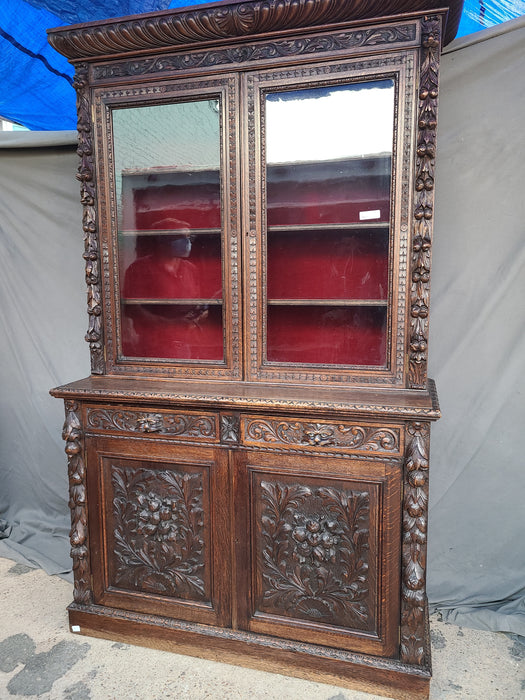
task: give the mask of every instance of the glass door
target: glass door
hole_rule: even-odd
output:
[[[257,366],[250,369],[257,378],[274,379],[301,377],[328,379],[356,374],[389,373],[391,360],[393,219],[393,160],[395,156],[395,132],[396,80],[394,75],[318,81],[310,78],[301,82],[269,72],[252,79],[251,95],[261,120],[261,140],[256,145],[254,180],[261,179],[261,213],[255,231],[260,259],[257,270],[251,260],[252,275],[257,275],[257,306]]]
[[[114,345],[117,369],[148,363],[148,372],[192,376],[237,376],[240,372],[239,349],[233,329],[238,328],[236,219],[229,198],[236,185],[236,172],[230,173],[234,160],[224,127],[225,119],[235,129],[230,116],[234,107],[222,82],[221,89],[199,93],[198,86],[173,100],[155,104],[113,104],[111,111],[111,134],[113,142],[113,219],[116,223],[113,239],[113,269],[118,272],[114,292],[114,313],[116,322]]]

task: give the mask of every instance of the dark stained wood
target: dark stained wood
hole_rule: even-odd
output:
[[[69,620],[81,633],[186,653],[401,698],[428,698],[431,670],[426,580],[430,422],[440,417],[435,385],[427,376],[433,202],[441,28],[450,6],[444,41],[453,38],[462,2],[415,1],[256,0],[222,3],[50,30],[50,43],[75,63],[81,187],[92,376],[52,390],[66,404],[65,439],[68,462],[74,590]],[[223,294],[210,300],[214,313],[222,313],[225,352],[223,360],[177,360],[123,356],[120,334],[122,307],[118,236],[146,235],[148,245],[182,230],[160,220],[158,230],[130,220],[120,232],[113,150],[112,110],[208,99],[221,102],[220,220],[195,224],[200,243],[220,234]],[[266,227],[265,102],[266,92],[385,79],[396,84],[389,221],[290,225],[286,217]],[[293,242],[296,234],[371,236],[384,238],[378,262],[389,260],[382,293],[337,299],[337,288],[323,295],[268,293],[266,232]],[[385,362],[354,365],[268,361],[266,309],[301,314],[306,307],[371,310],[375,305],[386,316]],[[128,306],[140,307],[147,298],[157,308],[183,298],[146,293],[128,297]],[[209,299],[202,290],[183,300],[200,307]],[[163,172],[155,167],[140,173],[145,177]]]
[[[428,666],[412,666],[396,660],[372,656],[264,635],[193,623],[90,605],[82,606],[73,603],[69,608],[69,626],[78,626],[81,634],[170,651],[297,677],[316,682],[322,682],[405,700],[424,700],[428,699],[431,674]]]

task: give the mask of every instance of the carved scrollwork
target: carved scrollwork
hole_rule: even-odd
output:
[[[69,497],[69,504],[72,524],[70,532],[71,556],[73,561],[74,589],[73,593],[75,602],[81,604],[89,604],[92,600],[92,594],[90,581],[91,575],[88,541],[88,524],[86,490],[86,470],[83,458],[83,437],[81,424],[79,416],[79,406],[77,402],[70,400],[65,400],[65,407],[66,416],[62,436],[66,443],[65,449],[68,459]]]
[[[267,60],[277,58],[314,54],[330,51],[337,51],[372,46],[406,43],[414,40],[416,35],[416,24],[410,23],[405,25],[378,27],[342,32],[333,35],[282,40],[263,44],[255,44],[174,55],[117,62],[94,68],[94,80],[101,81],[114,78],[131,77],[176,71],[181,69],[210,67]]]
[[[251,441],[276,444],[319,447],[340,447],[348,449],[357,449],[365,451],[386,452],[390,453],[399,451],[399,430],[392,428],[379,428],[375,426],[362,426],[351,424],[341,424],[319,423],[283,420],[257,419],[245,419],[245,436],[247,442]]]
[[[428,423],[416,421],[407,425],[407,442],[404,477],[402,563],[401,630],[401,660],[407,663],[422,665],[425,661],[426,574],[427,519],[428,501],[428,483],[430,427]]]
[[[112,431],[149,433],[153,432],[172,436],[198,438],[216,438],[216,423],[215,416],[208,416],[185,414],[157,413],[145,413],[137,411],[114,409],[89,408],[87,412],[87,427],[95,429]]]
[[[114,531],[113,576],[113,585],[123,588],[194,600],[206,599],[204,540],[204,520],[202,475],[179,472],[174,470],[156,471],[144,468],[129,468],[112,465]]]
[[[77,65],[73,86],[77,92],[78,134],[78,143],[77,152],[80,158],[77,177],[80,183],[81,202],[83,207],[84,257],[86,265],[86,276],[89,324],[85,340],[90,343],[91,359],[91,370],[93,374],[103,374],[105,369],[103,346],[102,309],[99,248],[96,206],[96,186],[94,181],[93,142],[90,91],[88,81],[88,64],[82,63]]]
[[[427,377],[428,320],[430,297],[430,279],[435,166],[438,90],[438,77],[441,36],[441,18],[428,16],[422,24],[422,58],[420,75],[415,189],[416,189],[411,265],[409,365],[409,386],[415,388],[425,388]]]
[[[262,504],[260,544],[258,550],[262,592],[257,607],[261,611],[358,629],[369,629],[372,624],[368,568],[370,525],[370,500],[368,492],[330,487],[316,487],[300,484],[263,481],[259,484]]]

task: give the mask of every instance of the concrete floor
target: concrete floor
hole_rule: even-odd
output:
[[[151,650],[108,641],[73,635],[68,631],[66,608],[72,599],[72,585],[61,578],[48,576],[43,571],[0,557],[0,698],[7,700],[35,697],[51,700],[161,700],[169,699],[202,700],[209,698],[223,700],[381,700],[377,696],[335,687],[160,651]],[[473,698],[477,700],[523,700],[525,696],[525,647],[500,634],[462,628],[441,622],[435,614],[431,619],[434,675],[429,696],[433,699]]]

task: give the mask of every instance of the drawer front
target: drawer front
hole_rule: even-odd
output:
[[[271,448],[273,447],[286,450],[328,453],[350,453],[393,457],[401,455],[403,450],[403,431],[400,426],[368,423],[357,421],[313,420],[290,417],[263,417],[244,414],[241,418],[241,443],[248,447]]]
[[[158,436],[180,440],[214,444],[219,443],[220,439],[218,424],[218,415],[213,412],[158,409],[146,406],[136,407],[100,405],[90,405],[84,407],[84,423],[86,432],[108,434]]]

